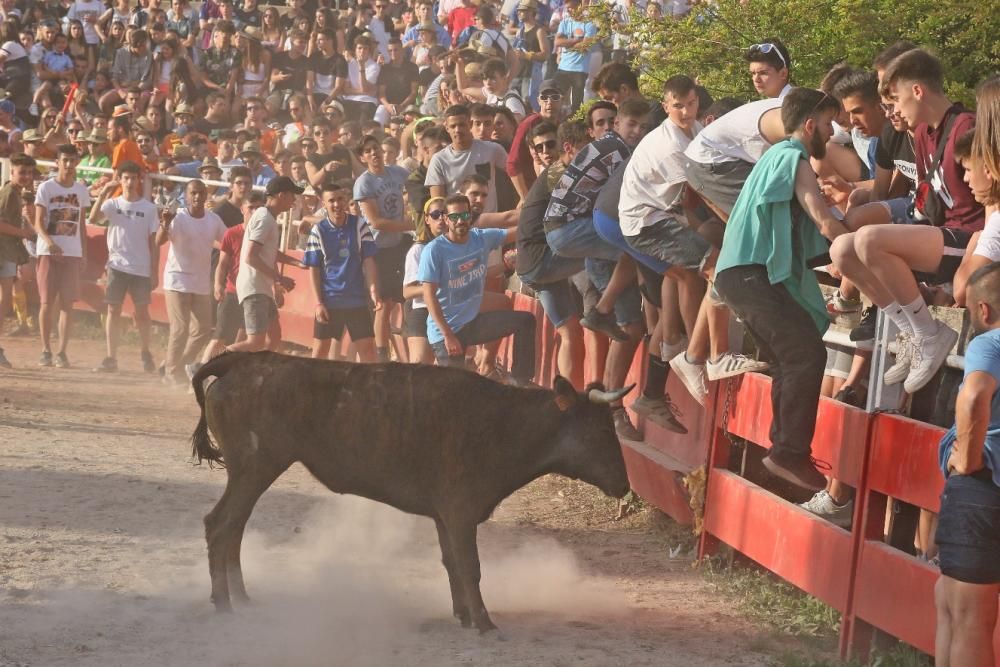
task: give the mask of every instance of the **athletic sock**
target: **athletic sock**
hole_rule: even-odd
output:
[[[919,297],[911,303],[904,305],[902,309],[916,337],[921,338],[929,337],[935,335],[937,331],[937,326],[936,322],[931,315],[927,306],[922,297]]]
[[[647,398],[652,399],[662,399],[664,395],[666,382],[669,369],[668,363],[663,361],[659,355],[649,354],[647,358],[647,371],[645,387],[642,394]]]
[[[377,361],[381,363],[390,361],[389,351],[387,347],[377,347],[376,350]]]
[[[882,309],[885,313],[901,332],[911,335],[913,335],[913,328],[910,322],[899,303],[894,301]]]

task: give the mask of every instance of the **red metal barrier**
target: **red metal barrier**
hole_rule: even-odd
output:
[[[682,412],[681,419],[690,431],[684,437],[638,420],[646,440],[641,443],[621,443],[630,479],[635,492],[683,524],[693,520],[682,478],[697,468],[708,466],[701,554],[709,551],[718,539],[843,613],[841,653],[866,656],[875,628],[933,654],[935,619],[933,588],[939,574],[935,568],[883,543],[889,497],[936,512],[943,483],[936,462],[941,429],[896,415],[872,415],[829,399],[821,399],[813,444],[814,456],[830,463],[834,477],[857,489],[853,529],[846,531],[809,513],[727,469],[731,449],[727,433],[765,448],[770,447],[770,378],[753,373],[716,386],[702,409],[671,374],[667,389]],[[288,295],[282,313],[283,338],[306,346],[311,343],[313,302],[307,271],[286,267],[284,272],[295,279],[298,287]],[[534,313],[538,321],[536,380],[549,386],[557,370],[558,338],[536,299],[513,293],[514,308]],[[103,284],[98,283],[106,257],[104,229],[90,227],[88,277],[82,307],[102,309]],[[629,406],[642,388],[646,358],[644,347],[634,359],[627,381],[639,385],[627,400]],[[167,322],[162,292],[156,291],[151,312],[155,321]],[[501,348],[501,358],[507,358],[511,350],[507,340]],[[1000,631],[994,641],[1000,656]]]

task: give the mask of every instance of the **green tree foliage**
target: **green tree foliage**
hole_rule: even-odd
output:
[[[635,65],[641,73],[644,90],[658,97],[660,84],[670,76],[683,73],[695,76],[715,97],[732,96],[747,100],[755,97],[743,56],[748,46],[774,37],[781,39],[791,52],[793,84],[816,87],[830,67],[842,61],[856,67],[870,67],[873,57],[888,45],[904,38],[931,49],[944,61],[947,93],[971,106],[976,84],[1000,69],[1000,14],[995,3],[976,0],[719,0],[695,6],[687,18],[652,21],[636,14],[626,30],[637,50]],[[610,13],[591,5],[592,18],[607,32],[612,28]]]

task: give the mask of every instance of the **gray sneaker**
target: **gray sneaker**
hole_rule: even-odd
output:
[[[642,394],[631,406],[633,411],[648,420],[670,431],[681,434],[687,434],[689,430],[678,420],[679,412],[666,393],[662,399],[650,398]]]
[[[635,427],[631,422],[627,413],[623,407],[618,407],[613,409],[613,416],[616,433],[620,439],[633,442],[643,442],[643,436]]]
[[[118,367],[116,359],[111,357],[105,357],[99,365],[94,370],[95,372],[108,373],[114,373],[118,371]]]
[[[53,366],[53,356],[50,351],[46,350],[41,355],[39,359],[39,366],[45,367],[49,367]]]
[[[6,357],[2,348],[0,348],[0,367],[6,368],[8,369],[12,368],[12,365]]]
[[[804,509],[831,522],[840,527],[850,529],[852,524],[853,514],[853,499],[842,505],[837,505],[826,489],[817,493],[808,501],[799,505]]]
[[[65,369],[70,368],[70,363],[67,356],[65,352],[61,352],[56,354],[54,362],[55,366],[59,368]]]

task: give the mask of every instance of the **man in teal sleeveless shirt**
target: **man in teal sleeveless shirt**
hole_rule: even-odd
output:
[[[771,368],[773,421],[770,435],[773,447],[763,462],[770,472],[800,487],[816,491],[825,487],[825,480],[813,464],[810,454],[826,354],[822,336],[829,324],[824,301],[809,261],[826,253],[833,238],[849,230],[831,214],[820,192],[808,158],[823,158],[840,102],[821,92],[799,87],[788,94],[782,105],[781,119],[789,138],[772,146],[755,166],[741,192],[727,224],[723,244],[716,267],[716,289],[733,312],[744,322]]]

